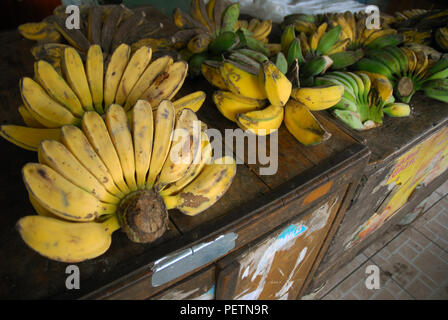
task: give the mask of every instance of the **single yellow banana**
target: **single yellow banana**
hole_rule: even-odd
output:
[[[186,77],[188,69],[188,64],[183,61],[178,61],[168,66],[166,70],[159,74],[149,88],[145,91],[140,99],[146,100],[150,102],[152,106],[158,106],[161,101],[166,99],[171,100],[175,96],[182,86]]]
[[[256,18],[253,18],[249,21],[247,29],[252,32],[254,32],[254,31],[261,22],[260,20]]]
[[[257,100],[243,97],[233,93],[229,91],[222,91],[218,90],[213,93],[213,100],[216,106],[223,116],[231,121],[236,122],[236,115],[244,113],[251,111],[258,110],[262,109],[266,105],[265,100]]]
[[[37,128],[44,128],[44,126],[36,120],[24,105],[20,105],[18,108],[18,111],[22,118],[24,122],[28,127]]]
[[[134,151],[135,165],[136,181],[139,189],[144,189],[146,186],[146,176],[150,165],[153,141],[153,114],[151,105],[146,100],[138,100],[133,109],[132,110],[132,123],[133,137]]]
[[[137,100],[141,98],[144,93],[150,86],[157,77],[163,72],[167,70],[168,66],[173,65],[173,59],[169,56],[162,56],[151,63],[146,69],[136,83],[127,97],[125,105],[125,110],[129,110],[135,104]],[[152,105],[156,108],[157,106]]]
[[[40,22],[26,23],[18,26],[18,30],[22,36],[27,39],[32,40],[39,41],[43,43],[47,42],[50,43],[55,42],[59,42],[61,37],[60,33],[56,29],[53,25],[45,21]]]
[[[104,214],[114,213],[117,205],[100,202],[95,196],[73,184],[58,173],[46,165],[34,163],[28,163],[23,167],[22,172],[25,185],[27,189],[38,201],[42,206],[56,215],[67,220],[78,221],[91,221]]]
[[[311,110],[317,111],[327,109],[333,106],[338,103],[341,99],[344,92],[344,86],[340,85],[324,85],[326,86],[321,86],[306,88],[296,88],[292,90],[291,97],[300,102]]]
[[[128,63],[131,51],[129,45],[123,43],[112,53],[104,78],[104,109],[106,110],[108,106],[114,102],[115,97],[117,90],[119,84],[124,71]]]
[[[30,78],[25,77],[21,79],[19,84],[23,102],[34,118],[48,128],[54,128],[59,127],[65,124],[79,124],[80,119],[76,118],[69,110],[51,98],[39,84]]]
[[[261,110],[251,111],[241,114],[236,115],[236,121],[240,128],[246,131],[249,131],[257,135],[268,135],[278,130],[283,122],[284,111],[282,106],[271,105]]]
[[[41,143],[38,151],[39,157],[39,162],[48,166],[60,174],[72,183],[95,196],[99,201],[116,204],[121,200],[109,193],[104,187],[74,156],[62,143],[52,140],[46,140]]]
[[[83,108],[80,101],[76,95],[67,83],[59,73],[55,70],[51,64],[44,60],[40,60],[35,63],[34,68],[34,73],[36,81],[45,89],[49,96],[68,109],[72,113],[77,117],[81,117],[84,112]]]
[[[317,120],[306,106],[297,101],[290,99],[284,108],[285,110],[284,123],[289,132],[301,143],[305,145],[311,145],[318,144],[328,139],[332,135],[325,131]]]
[[[163,198],[168,209],[176,208],[186,215],[194,216],[202,212],[210,207],[223,196],[230,186],[236,173],[236,161],[231,157],[227,156],[217,159],[213,163],[205,165],[205,166],[197,177],[185,187],[182,191],[175,195],[162,197]]]
[[[104,65],[102,49],[99,45],[92,45],[89,49],[87,54],[86,65],[86,74],[88,81],[92,98],[93,103],[96,111],[102,114],[104,112],[103,105],[104,74]]]
[[[284,106],[289,99],[291,92],[292,88],[292,84],[284,74],[277,68],[275,64],[268,60],[267,62],[263,63],[260,69],[259,77],[261,84],[264,88],[268,99],[272,105],[279,106]]]
[[[227,85],[228,89],[234,93],[244,96],[249,98],[262,100],[268,98],[264,89],[261,85],[257,75],[249,72],[249,71],[244,69],[244,67],[234,62],[224,61],[220,68],[221,74]]]
[[[11,125],[4,125],[0,127],[0,136],[22,148],[32,151],[37,151],[40,144],[42,140],[48,139],[59,140],[61,136],[60,128],[51,129],[45,128],[32,128],[23,126]]]
[[[115,103],[120,105],[124,105],[127,97],[140,77],[143,73],[150,62],[152,57],[152,48],[145,46],[143,46],[136,51],[131,57],[118,86],[115,98]]]
[[[161,189],[166,185],[177,181],[186,175],[187,170],[191,165],[201,149],[201,125],[195,113],[189,109],[183,109],[180,113],[176,121],[173,138],[168,156],[162,167],[160,174],[156,182],[156,188]]]
[[[49,217],[35,215],[33,216],[25,216],[18,221],[16,227],[25,243],[32,249],[44,256],[50,259],[67,263],[75,263],[94,258],[106,252],[110,246],[111,242],[111,234],[120,228],[116,216],[112,216],[108,219],[101,223],[93,222],[80,223],[63,221]]]
[[[90,143],[96,152],[101,158],[111,174],[115,183],[124,194],[128,194],[130,190],[124,180],[122,167],[121,166],[120,160],[105,124],[103,120],[99,114],[95,112],[86,112],[82,121],[82,128]]]
[[[194,159],[193,163],[182,178],[175,182],[168,185],[163,189],[159,193],[162,197],[176,194],[180,191],[198,176],[204,167],[205,165],[209,163],[212,157],[212,148],[210,142],[206,133],[201,131],[201,152],[197,154],[199,155]]]
[[[160,172],[169,152],[171,144],[171,140],[174,129],[175,117],[175,110],[173,104],[168,100],[163,100],[158,106],[155,117],[154,140],[151,159],[146,187],[149,189],[153,188],[154,183]]]
[[[137,185],[135,179],[135,164],[133,144],[133,139],[128,124],[128,118],[123,108],[117,104],[113,104],[108,107],[105,117],[105,121],[112,141],[120,161],[124,177],[129,189],[133,191],[137,190]]]
[[[124,195],[116,186],[112,177],[106,166],[99,156],[95,151],[82,130],[77,127],[71,125],[69,126],[65,126],[61,128],[61,141],[89,172],[96,177],[99,182],[112,194],[121,199]]]
[[[368,76],[370,80],[372,88],[374,88],[377,93],[379,98],[384,102],[388,100],[391,97],[393,93],[393,86],[389,79],[385,76],[381,74],[363,71],[359,73],[362,73]]]
[[[187,95],[173,102],[174,107],[177,115],[180,111],[181,111],[186,108],[190,109],[195,112],[196,112],[200,109],[203,104],[205,100],[206,96],[205,92],[201,91],[196,91],[192,93]]]
[[[262,40],[268,37],[272,29],[272,20],[263,20],[257,25],[253,31],[253,38],[254,38],[261,41]]]
[[[92,96],[90,92],[89,84],[87,78],[82,60],[79,54],[74,47],[69,47],[64,50],[63,57],[61,65],[64,76],[66,80],[70,85],[72,89],[76,94],[82,105],[85,110],[94,110],[93,105]]]

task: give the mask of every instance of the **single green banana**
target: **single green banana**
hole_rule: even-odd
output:
[[[332,65],[333,61],[327,56],[317,56],[313,58],[310,61],[303,65],[303,66],[300,70],[302,75],[301,78],[306,78],[313,77],[317,75],[325,73],[326,70]]]
[[[240,12],[240,7],[239,3],[234,3],[226,8],[222,16],[222,19],[220,33],[229,32],[233,32],[236,24],[237,23]]]
[[[285,76],[288,70],[288,63],[283,53],[279,51],[275,58],[275,60],[274,62],[276,66]]]
[[[221,53],[230,49],[235,45],[237,41],[237,37],[235,33],[232,31],[225,31],[227,32],[222,32],[209,44],[208,48],[212,54],[217,55],[221,54]]]
[[[302,54],[300,39],[294,38],[291,43],[287,52],[286,58],[287,56],[288,67],[289,65],[290,67],[297,58],[299,65],[304,63],[305,61]]]
[[[322,37],[319,42],[316,50],[318,54],[326,54],[334,45],[339,39],[339,38],[342,28],[339,24],[337,26],[326,32]]]
[[[344,51],[336,53],[329,55],[329,57],[333,60],[333,64],[331,67],[332,70],[338,70],[343,69],[352,65],[358,61],[362,58],[364,54],[362,49],[357,49],[359,50],[351,51]]]

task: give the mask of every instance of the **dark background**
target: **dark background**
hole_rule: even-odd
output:
[[[15,28],[19,25],[26,22],[35,22],[40,21],[51,13],[54,8],[61,3],[61,0],[0,0],[0,30],[11,29]],[[448,8],[448,1],[436,0],[391,0],[393,1],[383,0],[366,1],[361,0],[362,3],[379,5],[380,10],[386,13],[392,13],[406,9],[419,8],[425,9],[438,8]],[[152,4],[156,4],[156,6],[163,2],[156,0],[139,0],[134,2]],[[121,3],[121,0],[99,0],[103,3]],[[167,2],[172,0],[163,0]]]

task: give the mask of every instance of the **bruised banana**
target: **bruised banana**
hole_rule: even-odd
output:
[[[191,165],[196,156],[200,151],[201,130],[200,123],[195,113],[189,109],[183,109],[176,120],[175,128],[169,153],[158,178],[155,185],[156,189],[162,189],[165,185],[176,182],[186,175],[187,170]]]
[[[31,248],[43,256],[56,261],[60,261],[70,263],[74,263],[97,257],[101,255],[108,250],[111,244],[111,235],[114,231],[119,229],[117,217],[113,215],[101,223],[93,222],[80,223],[64,221],[49,217],[35,215],[22,217],[15,226],[25,243]]]
[[[196,91],[177,100],[173,101],[173,105],[176,113],[177,114],[184,109],[188,108],[195,112],[196,112],[200,109],[203,104],[205,100],[206,96],[205,92],[201,91]]]
[[[171,100],[175,96],[182,86],[185,80],[187,74],[188,66],[186,62],[182,61],[178,61],[168,66],[166,70],[159,74],[149,88],[145,91],[140,99],[146,100],[152,105],[158,105],[161,101],[166,99]]]
[[[285,107],[285,112],[284,119],[285,125],[289,132],[301,143],[306,146],[318,144],[330,138],[331,134],[326,131],[320,124],[308,108],[300,102],[290,99]]]
[[[340,101],[343,95],[344,91],[344,86],[340,85],[325,85],[323,86],[314,87],[308,88],[296,88],[292,90],[291,97],[307,107],[311,110],[315,111],[324,110],[330,108],[336,104]]]
[[[271,105],[261,110],[251,111],[241,114],[236,115],[236,122],[241,129],[248,131],[254,134],[262,136],[271,134],[279,129],[283,121],[284,115],[284,110],[282,106]]]
[[[259,77],[261,84],[264,88],[267,97],[271,104],[275,106],[284,106],[289,99],[291,92],[292,88],[292,84],[284,74],[276,67],[274,63],[268,61],[263,63],[260,69]]]
[[[232,157],[226,156],[215,160],[213,163],[205,165],[205,166],[197,177],[180,192],[175,195],[169,196],[164,196],[163,199],[168,209],[177,209],[186,215],[193,216],[203,211],[218,201],[226,192],[230,186],[236,173],[236,162]]]
[[[231,121],[236,122],[236,116],[250,111],[259,110],[263,108],[266,104],[264,100],[259,100],[247,98],[236,94],[229,91],[223,91],[219,90],[214,92],[213,96],[213,100],[217,108],[221,113],[225,117]]]
[[[215,61],[207,60],[201,64],[201,72],[205,79],[214,86],[220,89],[227,89],[227,87],[224,80],[221,75],[219,67],[220,67],[220,63]]]
[[[134,86],[149,64],[151,60],[152,55],[152,51],[150,47],[143,46],[134,53],[130,59],[128,65],[124,71],[117,89],[115,99],[115,103],[120,105],[124,104],[129,93],[130,93]]]
[[[169,56],[163,56],[153,61],[146,69],[137,81],[132,89],[126,99],[125,105],[125,109],[128,110],[134,105],[137,100],[141,98],[144,93],[148,88],[148,84],[153,82],[161,73],[166,71],[168,67],[173,64],[173,59]]]
[[[67,220],[76,221],[92,221],[101,215],[113,213],[116,209],[116,205],[102,202],[90,193],[72,183],[57,172],[46,165],[34,163],[28,163],[23,167],[22,172],[25,185],[27,189],[38,201],[43,207],[49,210],[54,214]]]
[[[223,62],[220,68],[221,74],[226,84],[228,89],[234,93],[250,98],[260,100],[268,98],[264,89],[261,85],[257,74],[252,73],[247,69],[243,66],[227,60]]]

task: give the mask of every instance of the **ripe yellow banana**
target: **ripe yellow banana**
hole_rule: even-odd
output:
[[[34,64],[34,73],[36,81],[45,89],[49,96],[68,109],[72,113],[77,117],[81,117],[84,112],[83,108],[80,101],[76,95],[67,83],[59,73],[54,69],[52,65],[47,62],[43,60],[40,60]]]
[[[63,143],[70,151],[86,168],[90,173],[94,175],[101,184],[112,194],[121,199],[124,195],[116,186],[112,177],[106,166],[99,156],[95,151],[82,130],[75,126],[69,125],[61,128],[61,140]]]
[[[86,112],[82,121],[82,128],[90,143],[96,152],[101,158],[111,174],[115,183],[122,192],[126,194],[130,192],[129,188],[124,180],[122,167],[121,166],[120,160],[105,124],[103,120],[99,114],[95,112]]]
[[[46,165],[34,163],[28,163],[23,167],[22,172],[25,185],[29,193],[33,195],[43,207],[60,217],[68,220],[77,221],[92,221],[101,215],[113,213],[116,209],[116,205],[102,202],[90,193],[80,188]]]
[[[90,91],[89,84],[87,78],[82,60],[79,54],[74,47],[69,47],[64,50],[63,57],[61,65],[64,76],[67,81],[72,89],[76,94],[82,105],[85,110],[94,110],[93,105],[92,97]]]
[[[320,25],[319,26],[316,31],[312,34],[309,41],[310,47],[312,51],[316,51],[319,43],[321,39],[325,33],[327,29],[327,22],[326,24],[325,22]]]
[[[205,100],[206,96],[205,92],[201,91],[196,91],[183,97],[173,102],[174,107],[177,115],[181,111],[186,108],[190,109],[195,112],[196,112],[200,109],[203,104]]]
[[[284,113],[283,107],[281,106],[271,105],[261,110],[251,111],[241,114],[236,115],[236,121],[240,128],[251,132],[257,135],[268,135],[278,130],[281,125],[283,121]]]
[[[401,47],[402,52],[405,54],[408,61],[408,72],[412,74],[415,70],[415,68],[417,64],[417,58],[414,52],[414,51],[409,48],[405,47]]]
[[[254,32],[254,31],[261,22],[260,20],[256,18],[253,18],[249,21],[247,29],[252,32]]]
[[[227,85],[228,89],[234,93],[244,96],[249,98],[262,100],[268,98],[264,89],[261,85],[257,75],[252,73],[251,73],[242,66],[234,62],[224,61],[220,68],[221,74]]]
[[[57,31],[53,25],[45,21],[40,21],[42,22],[28,23],[22,24],[18,26],[18,30],[22,36],[27,39],[32,40],[39,41],[43,43],[47,42],[51,43],[52,42],[59,42],[61,37],[60,33]]]
[[[0,129],[0,136],[22,148],[32,151],[37,151],[40,144],[42,140],[48,139],[59,140],[61,136],[60,128],[53,129],[43,128],[33,128],[21,126],[13,125],[3,125]]]
[[[150,62],[152,57],[152,48],[145,46],[143,46],[136,51],[131,57],[118,86],[115,98],[115,103],[120,105],[124,105],[127,97],[140,77],[143,73]]]
[[[138,100],[132,111],[132,119],[133,141],[134,147],[135,169],[137,185],[139,189],[144,189],[146,186],[146,176],[149,169],[151,159],[153,140],[153,114],[151,105],[146,100]]]
[[[177,181],[168,185],[163,189],[159,193],[162,197],[176,194],[180,191],[197,177],[203,169],[205,165],[209,163],[212,157],[212,148],[210,142],[206,133],[201,131],[201,151],[195,159],[194,162],[186,172],[184,177]]]
[[[296,100],[300,102],[311,110],[315,110],[315,111],[327,109],[333,106],[338,103],[341,99],[344,92],[344,86],[340,85],[324,85],[326,86],[321,86],[306,88],[296,88],[292,90],[291,96]]]
[[[265,100],[259,100],[247,98],[240,96],[229,91],[221,91],[219,90],[214,92],[213,96],[213,100],[216,106],[223,116],[231,121],[236,122],[236,116],[239,114],[262,109],[266,105]]]
[[[285,107],[285,114],[284,119],[285,125],[289,132],[301,143],[305,145],[312,145],[320,143],[328,139],[332,135],[325,131],[317,120],[306,106],[292,99],[288,101]]]
[[[219,63],[215,61],[206,61],[201,64],[201,72],[205,79],[211,84],[216,87],[220,89],[226,90],[227,89],[227,85],[226,85],[224,80],[221,75],[220,70],[220,63]]]
[[[20,105],[18,108],[18,111],[22,118],[22,119],[24,122],[28,127],[37,128],[43,128],[44,126],[36,120],[24,105]]]
[[[86,65],[86,74],[88,81],[92,98],[93,103],[96,111],[102,114],[104,112],[103,107],[103,100],[104,78],[104,65],[102,49],[99,45],[92,45],[89,49],[87,54]]]
[[[43,256],[53,260],[69,263],[74,263],[97,257],[107,251],[111,243],[111,235],[114,231],[119,229],[119,225],[116,216],[113,215],[102,223],[93,222],[81,223],[63,221],[49,217],[36,215],[32,216],[25,216],[18,221],[16,227],[25,243],[34,250]]]
[[[136,102],[136,101],[142,97],[144,93],[153,82],[162,72],[166,71],[169,66],[173,64],[173,59],[169,56],[163,56],[153,61],[146,69],[136,83],[127,97],[125,105],[125,110],[129,110]],[[158,106],[153,105],[154,108]]]
[[[159,105],[157,109],[155,118],[154,139],[151,161],[147,178],[147,188],[150,189],[153,187],[154,183],[160,172],[169,152],[171,144],[171,140],[174,128],[175,120],[175,112],[173,104],[168,100],[163,100]]]
[[[284,74],[277,68],[275,64],[268,60],[268,61],[264,63],[260,69],[259,77],[261,84],[264,88],[268,99],[272,105],[279,106],[284,106],[289,99],[291,92],[292,88],[292,84]]]
[[[140,99],[148,100],[153,106],[157,106],[161,101],[166,99],[171,100],[181,88],[183,84],[187,74],[188,68],[188,64],[183,61],[178,61],[168,66],[166,70],[157,76],[157,77],[148,89],[145,91]]]
[[[266,39],[269,35],[272,29],[272,20],[263,20],[254,28],[252,37],[254,38],[261,41],[261,40]]]
[[[38,215],[47,217],[51,217],[57,219],[62,219],[52,213],[48,210],[44,208],[32,194],[28,193],[29,200],[32,206]]]
[[[104,76],[104,109],[106,110],[108,106],[114,102],[115,97],[117,90],[119,84],[124,71],[128,63],[131,51],[129,45],[123,43],[112,53],[106,72]]]
[[[197,177],[180,192],[176,195],[163,197],[164,200],[168,209],[176,208],[186,215],[194,216],[207,209],[222,197],[229,188],[236,173],[236,161],[231,157],[226,156],[218,159],[212,163],[205,166]]]
[[[23,101],[25,105],[35,119],[46,127],[51,128],[59,127],[66,124],[79,124],[80,119],[76,118],[69,110],[51,98],[39,84],[30,78],[26,77],[20,80],[20,89]]]
[[[156,182],[156,188],[161,189],[168,184],[173,183],[184,177],[188,169],[192,164],[198,153],[200,153],[201,147],[201,128],[200,123],[195,113],[189,109],[183,109],[176,121],[173,138],[168,156],[162,167],[160,174]]]
[[[135,179],[135,164],[133,144],[133,139],[128,124],[128,118],[123,108],[116,104],[111,104],[108,109],[105,116],[105,121],[112,141],[119,158],[125,180],[130,190],[134,191],[138,188]]]
[[[65,178],[74,184],[95,196],[98,200],[109,203],[116,204],[120,201],[120,199],[110,194],[98,180],[86,169],[62,143],[52,140],[46,140],[41,143],[38,151],[39,157],[39,162],[48,166],[60,174]]]

